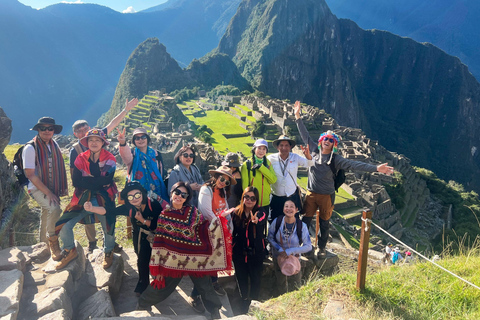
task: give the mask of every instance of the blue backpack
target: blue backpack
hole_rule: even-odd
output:
[[[392,263],[394,264],[398,261],[399,257],[399,253],[398,252],[394,252],[391,259]]]

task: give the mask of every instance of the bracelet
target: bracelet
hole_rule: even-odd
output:
[[[121,147],[126,146],[126,142],[122,143],[124,144],[121,143],[119,144]]]
[[[145,226],[146,224],[146,220],[147,222],[146,218],[143,223]]]

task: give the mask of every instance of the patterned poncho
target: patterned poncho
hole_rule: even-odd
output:
[[[150,263],[150,272],[154,277],[160,275],[167,277],[179,278],[188,275],[199,277],[204,276],[214,276],[219,271],[232,271],[232,258],[231,235],[227,227],[227,220],[223,217],[217,217],[210,223],[199,213],[195,207],[185,206],[180,209],[166,209],[160,214],[157,224]],[[165,284],[164,279],[152,281],[152,285],[157,288],[163,288]]]

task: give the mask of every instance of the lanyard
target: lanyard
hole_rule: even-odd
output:
[[[289,162],[289,157],[284,161],[279,155],[279,162],[280,168],[282,172],[282,176],[285,177],[285,173]]]

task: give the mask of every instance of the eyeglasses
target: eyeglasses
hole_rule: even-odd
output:
[[[134,199],[140,199],[138,198],[142,197],[142,193],[140,192],[138,192],[132,195],[128,195],[127,197],[128,201],[132,201]]]
[[[178,189],[174,189],[176,190],[173,190],[173,193],[176,195],[182,195],[180,196],[184,199],[188,199],[186,198],[190,195],[189,194]]]
[[[255,201],[257,200],[255,196],[252,196],[244,195],[243,198],[245,200],[253,202],[257,202]]]
[[[89,128],[90,127],[86,126],[85,127],[77,129],[73,132],[77,133],[81,133],[88,132]]]
[[[218,180],[220,180],[218,181],[225,184],[225,186],[229,186],[230,185],[230,181],[228,178],[228,180],[222,176],[220,176]]]
[[[147,135],[144,135],[140,136],[134,136],[134,140],[136,141],[139,140],[143,140],[147,139]]]
[[[188,158],[189,157],[193,159],[195,157],[194,153],[184,153],[181,155],[185,158]]]
[[[334,139],[325,137],[324,140],[325,141],[330,141],[328,142],[333,143],[336,141]]]
[[[53,131],[56,129],[52,126],[47,126],[49,127],[41,126],[37,128],[39,129],[38,130],[43,132],[46,131]]]

